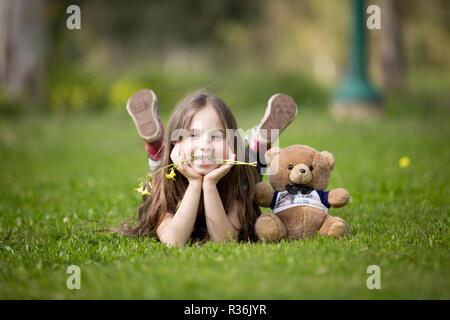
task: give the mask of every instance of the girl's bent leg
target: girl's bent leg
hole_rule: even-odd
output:
[[[248,162],[256,162],[256,164],[255,171],[256,169],[259,175],[259,181],[262,181],[262,176],[264,173],[263,171],[266,166],[266,164],[261,161],[260,157],[258,157],[258,154],[251,151],[249,145],[247,145],[245,150],[246,154],[246,159],[248,159]]]
[[[160,166],[160,160],[164,151],[165,146],[167,142],[164,133],[164,129],[158,111],[157,102],[157,98],[154,92],[148,89],[144,89],[139,91],[130,98],[127,103],[127,110],[134,122],[139,135],[145,140],[145,147],[148,152],[150,171],[153,171]]]
[[[264,115],[259,124],[254,129],[252,140],[250,143],[250,148],[256,151],[258,147],[258,144],[266,144],[270,149],[270,144],[277,140],[282,131],[294,120],[297,114],[298,108],[294,100],[290,96],[282,94],[275,94],[270,98]]]
[[[265,159],[265,153],[271,148],[271,144],[276,141],[281,133],[296,117],[298,108],[294,100],[289,96],[282,94],[275,94],[270,98],[264,115],[259,124],[252,129],[252,136],[248,143],[247,154],[250,162],[257,162],[258,171],[261,175],[265,173],[265,169],[267,166]]]
[[[161,158],[164,151],[165,147],[167,144],[167,140],[165,136],[163,135],[162,139],[155,143],[150,143],[146,141],[145,142],[145,147],[147,151],[148,155],[149,161],[150,172],[152,172],[159,168],[161,164]]]

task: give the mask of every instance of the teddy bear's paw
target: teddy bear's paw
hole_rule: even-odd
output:
[[[258,218],[255,224],[255,230],[256,234],[261,241],[268,242],[278,241],[281,238],[279,230],[279,226],[277,222],[274,217],[269,216],[271,215],[266,215],[259,218]]]
[[[344,222],[340,221],[335,221],[331,226],[328,232],[328,235],[332,237],[340,237],[349,235],[349,229],[347,225]]]

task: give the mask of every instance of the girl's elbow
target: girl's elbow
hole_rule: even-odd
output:
[[[229,232],[227,233],[227,237],[226,237],[228,241],[237,241],[239,237],[240,232],[236,230],[233,230],[233,232]]]
[[[212,239],[211,240],[215,242],[232,242],[238,240],[239,234],[240,233],[236,231],[230,232],[230,231],[226,233],[226,234],[219,237],[212,237]]]
[[[187,242],[180,239],[173,238],[169,237],[164,237],[164,236],[159,238],[160,242],[164,243],[166,246],[171,247],[177,247],[181,248],[185,246],[186,243]]]

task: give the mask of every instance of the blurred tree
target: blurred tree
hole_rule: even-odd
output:
[[[34,99],[39,98],[42,92],[41,87],[44,83],[42,80],[44,69],[44,58],[46,43],[46,35],[45,4],[45,0],[35,0],[31,1],[25,0],[0,0],[0,84],[7,92],[19,97],[30,97]]]
[[[384,88],[389,90],[404,89],[405,85],[405,80],[406,64],[403,46],[402,23],[402,6],[404,5],[403,1],[397,0],[385,0],[381,3],[382,7],[382,32],[380,40],[380,56]]]
[[[152,86],[181,88],[177,78],[189,77],[195,73],[213,75],[216,79],[256,72],[275,74],[285,72],[307,79],[314,77],[329,89],[349,66],[346,47],[350,17],[347,1],[311,0],[285,0],[281,1],[259,0],[164,0],[135,0],[127,2],[116,0],[0,0],[0,109],[7,99],[3,99],[5,91],[13,92],[21,98],[43,96],[42,105],[48,105],[53,101],[63,107],[62,101],[89,101],[88,108],[100,100],[99,96],[108,97],[113,90],[115,97],[125,95],[111,89],[125,87],[116,84],[139,84],[143,78]],[[374,40],[368,51],[371,63],[368,73],[377,85],[385,84],[388,89],[403,85],[407,71],[413,75],[445,71],[450,65],[450,1],[446,0],[367,0],[382,7],[382,30],[370,31],[370,39]],[[81,31],[68,30],[66,26],[66,7],[72,4],[79,5],[82,12]],[[264,75],[260,85],[266,85],[268,79]],[[282,91],[289,84],[283,83]],[[305,91],[298,89],[298,96]]]
[[[137,56],[141,58],[153,53],[156,59],[164,60],[169,55],[175,52],[203,46],[211,47],[220,45],[222,39],[218,35],[218,31],[230,22],[244,25],[257,18],[263,3],[256,0],[243,1],[237,0],[195,0],[185,1],[181,0],[149,1],[138,0],[128,2],[125,6],[123,1],[112,1],[99,0],[86,2],[82,7],[84,23],[89,26],[89,30],[83,30],[87,34],[91,33],[92,38],[98,38],[112,46],[116,56],[120,58],[125,57],[129,59]]]

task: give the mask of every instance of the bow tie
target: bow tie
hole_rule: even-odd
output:
[[[286,190],[291,194],[296,195],[299,191],[303,194],[309,194],[312,190],[313,192],[313,187],[306,186],[298,184],[292,185],[288,185],[290,184],[286,185]]]

